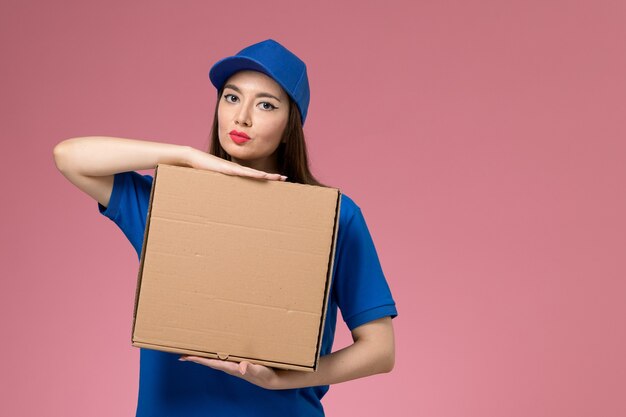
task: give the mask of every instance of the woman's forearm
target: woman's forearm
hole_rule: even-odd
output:
[[[279,385],[278,389],[286,389],[322,385],[329,385],[343,382],[376,374],[388,372],[393,368],[393,360],[374,341],[358,341],[351,345],[328,355],[320,357],[317,372],[309,372],[282,370],[277,370]]]
[[[104,176],[122,172],[155,168],[158,163],[162,163],[175,165],[190,166],[189,159],[194,149],[187,146],[140,140],[112,137],[93,136],[72,138],[62,141],[54,148],[54,157],[60,171],[69,170],[88,176]]]

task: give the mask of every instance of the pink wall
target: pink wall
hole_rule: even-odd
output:
[[[135,252],[115,225],[98,213],[96,203],[71,185],[54,169],[52,147],[64,138],[93,135],[119,136],[205,147],[216,95],[206,75],[213,62],[255,42],[272,36],[307,61],[312,93],[306,128],[314,170],[322,181],[338,186],[362,206],[401,315],[395,321],[398,360],[392,373],[332,386],[324,403],[330,416],[626,416],[623,394],[626,376],[626,220],[625,166],[626,148],[626,4],[622,1],[579,1],[385,2],[386,8],[361,1],[327,3],[163,1],[54,2],[38,1],[7,2],[0,5],[2,152],[2,223],[0,416],[132,416],[136,405],[139,351],[129,345],[137,265]],[[349,343],[349,333],[342,326],[336,349]]]

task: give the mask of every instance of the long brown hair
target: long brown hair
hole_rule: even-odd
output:
[[[321,186],[327,187],[327,185],[320,183],[312,174],[309,167],[307,149],[299,109],[293,100],[289,96],[289,115],[288,122],[277,150],[277,163],[280,174],[287,176],[287,181],[297,183]],[[230,155],[224,150],[219,141],[218,130],[218,110],[223,92],[223,86],[218,92],[218,97],[215,107],[210,136],[209,154],[231,161]]]

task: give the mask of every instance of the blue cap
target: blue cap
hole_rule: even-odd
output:
[[[303,125],[307,114],[310,97],[309,85],[305,63],[289,50],[273,39],[267,40],[254,44],[243,49],[233,56],[224,58],[216,62],[209,71],[209,77],[213,85],[219,90],[230,76],[239,70],[254,70],[264,73],[276,81],[296,103],[300,112]]]

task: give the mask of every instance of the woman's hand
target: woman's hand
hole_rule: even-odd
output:
[[[247,381],[263,388],[275,390],[276,389],[282,389],[281,387],[279,374],[272,368],[261,365],[255,364],[245,361],[238,363],[233,362],[188,355],[183,355],[178,360],[193,362],[210,367],[217,370],[220,370],[234,376],[247,380]]]
[[[229,175],[236,175],[264,179],[285,181],[287,177],[279,174],[269,173],[240,165],[234,162],[226,160],[202,151],[190,146],[187,161],[192,168],[209,170]]]
[[[368,322],[352,330],[353,344],[327,355],[320,356],[317,372],[311,372],[270,368],[245,361],[239,363],[186,355],[181,356],[181,360],[185,359],[206,366],[223,371],[229,374],[246,380],[254,384],[267,389],[278,390],[335,384],[371,375],[389,372],[393,369],[395,360],[395,343],[391,317],[387,316],[382,318]]]

